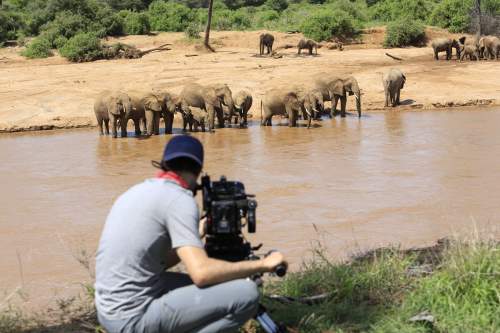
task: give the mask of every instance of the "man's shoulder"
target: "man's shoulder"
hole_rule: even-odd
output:
[[[163,192],[179,194],[183,194],[189,197],[193,197],[192,192],[188,190],[183,188],[173,181],[166,179],[154,178],[150,178],[132,187],[131,190],[144,191],[148,193],[154,193],[158,192],[162,193]]]

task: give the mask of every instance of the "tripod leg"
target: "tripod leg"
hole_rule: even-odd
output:
[[[261,305],[259,305],[259,310],[257,315],[255,318],[259,323],[266,333],[286,333],[286,329],[277,325],[267,313],[265,308]]]

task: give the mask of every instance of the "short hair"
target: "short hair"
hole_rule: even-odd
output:
[[[198,175],[201,173],[202,168],[197,162],[190,158],[186,157],[180,157],[167,161],[163,161],[159,164],[164,171],[171,171],[175,172],[180,171],[186,171]]]

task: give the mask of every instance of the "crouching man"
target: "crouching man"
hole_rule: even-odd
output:
[[[99,322],[109,333],[234,332],[257,313],[259,293],[254,282],[246,278],[253,274],[273,271],[279,264],[286,263],[281,253],[275,252],[261,260],[232,263],[207,257],[199,230],[199,212],[194,197],[198,178],[202,170],[204,153],[202,144],[194,137],[183,135],[172,138],[166,146],[161,162],[155,164],[162,169],[156,177],[134,186],[119,197],[114,204],[107,218],[101,238],[96,258],[95,300]],[[166,271],[180,262],[184,264],[187,274]]]

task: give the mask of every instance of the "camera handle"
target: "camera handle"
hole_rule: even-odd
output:
[[[287,266],[283,264],[281,264],[276,267],[274,272],[278,277],[282,277],[286,274],[287,270]],[[270,250],[265,256],[267,256],[272,253],[275,252],[277,252],[277,250],[273,249],[274,250]]]

